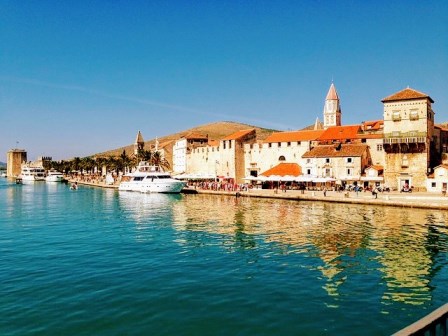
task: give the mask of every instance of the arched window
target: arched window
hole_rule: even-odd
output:
[[[285,161],[285,159],[286,161],[285,156],[281,156],[277,159],[280,161]]]

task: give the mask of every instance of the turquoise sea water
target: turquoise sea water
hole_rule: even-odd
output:
[[[199,195],[165,195],[128,193],[84,187],[72,192],[67,185],[42,183],[18,185],[0,179],[0,335],[369,335],[389,335],[428,313],[448,301],[448,212],[350,205],[253,199]]]

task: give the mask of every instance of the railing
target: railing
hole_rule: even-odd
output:
[[[403,138],[418,137],[422,137],[426,138],[427,134],[426,132],[411,131],[407,132],[397,132],[399,131],[396,132],[384,133],[383,137],[386,138]]]
[[[426,335],[433,336],[447,336],[448,312],[448,303],[447,303],[421,319],[396,333],[392,336],[409,336],[413,335],[418,336],[422,336]]]
[[[426,138],[426,132],[421,132],[412,131],[408,132],[399,132],[385,133],[383,136],[383,144],[399,144],[406,143],[404,144],[415,143],[425,143],[427,139]]]

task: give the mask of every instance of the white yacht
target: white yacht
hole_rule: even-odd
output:
[[[42,167],[32,167],[26,164],[27,165],[22,165],[21,174],[18,176],[24,181],[45,181],[45,169]]]
[[[49,170],[51,171],[48,171],[47,175],[45,178],[46,182],[61,182],[65,181],[65,179],[62,173],[54,170]]]
[[[183,182],[172,178],[170,174],[166,172],[159,166],[149,165],[146,161],[141,161],[134,172],[124,175],[118,189],[121,191],[138,191],[144,193],[179,193],[186,184]]]

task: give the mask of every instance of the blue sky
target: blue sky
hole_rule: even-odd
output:
[[[382,118],[381,99],[409,86],[430,95],[435,101],[436,122],[448,122],[448,1],[44,1],[15,1],[1,0],[0,5],[0,161],[6,161],[6,151],[17,146],[27,150],[29,160],[47,154],[55,159],[80,157],[132,143],[139,129],[147,140],[208,123],[226,120],[282,130],[299,129],[313,123],[318,116],[321,120],[325,96],[333,79],[341,100],[343,125]]]

